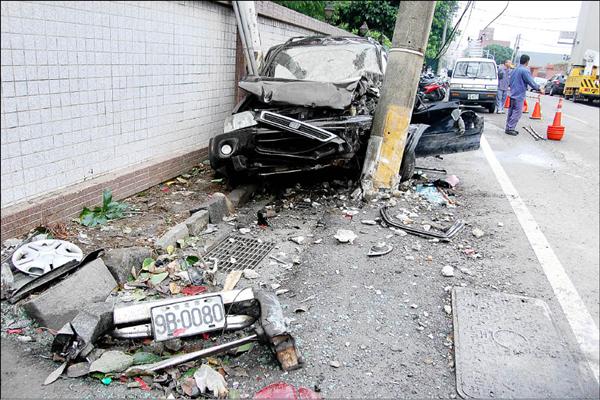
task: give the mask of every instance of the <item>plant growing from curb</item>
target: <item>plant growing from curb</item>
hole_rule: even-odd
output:
[[[85,226],[92,227],[104,224],[109,220],[118,219],[123,218],[123,213],[128,207],[128,205],[124,203],[120,203],[112,200],[112,193],[110,189],[103,190],[102,201],[102,207],[96,207],[92,210],[84,207],[79,216],[79,223]]]

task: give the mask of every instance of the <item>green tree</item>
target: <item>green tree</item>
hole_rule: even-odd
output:
[[[275,0],[274,3],[276,3],[303,14],[322,21],[325,21],[325,11],[326,1],[297,1]]]
[[[510,60],[512,56],[512,49],[508,47],[503,46],[496,44],[491,44],[484,47],[484,53],[489,50],[490,55],[492,55],[497,65],[503,64],[505,60]]]
[[[439,59],[439,53],[443,46],[442,39],[444,26],[447,22],[446,42],[450,41],[454,38],[449,37],[453,28],[452,20],[458,8],[458,1],[454,0],[449,1],[437,1],[425,55],[425,63],[435,71],[437,67]]]
[[[384,1],[362,0],[346,1],[335,2],[335,10],[332,18],[332,22],[340,27],[345,26],[351,31],[355,29],[358,31],[363,24],[366,23],[370,31],[375,31],[380,32],[388,38],[392,37],[399,4],[399,1]]]

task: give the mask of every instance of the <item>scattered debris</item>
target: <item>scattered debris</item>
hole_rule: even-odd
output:
[[[334,237],[335,238],[341,243],[348,243],[353,244],[354,240],[358,237],[357,236],[353,231],[344,229],[338,229]]]
[[[416,192],[423,197],[428,201],[433,204],[438,205],[445,205],[447,206],[452,204],[447,197],[441,191],[438,187],[434,186],[426,186],[419,183],[416,187]]]
[[[103,353],[100,358],[96,360],[90,365],[89,372],[104,372],[102,373],[120,372],[124,371],[134,363],[134,358],[120,351],[114,350],[110,350]]]
[[[259,273],[254,270],[250,269],[245,269],[244,268],[243,273],[244,278],[249,279],[255,279],[259,277]]]
[[[329,362],[330,366],[336,368],[340,368],[341,364],[339,361],[336,361],[334,360]]]
[[[484,231],[479,228],[474,228],[472,231],[472,235],[477,238],[480,238],[484,236]]]
[[[454,275],[454,269],[453,267],[449,265],[445,265],[442,269],[441,272],[442,276],[447,277],[453,277]]]
[[[464,221],[456,221],[452,226],[448,228],[443,231],[445,233],[439,233],[431,231],[426,231],[422,230],[394,221],[387,213],[387,207],[383,206],[380,210],[380,213],[384,222],[388,225],[401,229],[411,234],[427,238],[434,238],[438,239],[442,241],[448,241],[464,228],[465,224]]]
[[[12,255],[11,261],[15,268],[31,276],[39,276],[48,273],[50,270],[58,268],[72,261],[81,261],[83,257],[82,250],[74,244],[66,241],[51,239],[27,243],[17,249]]]
[[[458,177],[455,175],[447,175],[447,176],[441,179],[437,179],[437,180],[433,182],[434,186],[449,189],[456,187],[460,181]]]
[[[294,237],[290,237],[289,240],[299,245],[303,244],[305,241],[305,237],[303,236],[298,236]]]
[[[447,315],[451,315],[452,313],[452,307],[449,305],[444,305],[444,310]]]
[[[367,255],[371,257],[384,255],[390,253],[393,249],[391,245],[389,245],[384,242],[378,242],[378,243],[372,246],[369,251]]]
[[[263,388],[256,393],[253,398],[255,400],[320,400],[323,398],[310,389],[303,387],[297,388],[287,383],[281,382],[273,383]]]
[[[196,382],[196,386],[200,389],[200,393],[204,393],[208,390],[212,392],[215,397],[224,398],[230,392],[227,389],[227,383],[221,374],[205,364],[202,365],[194,374],[194,379]]]
[[[361,220],[361,223],[367,225],[375,225],[378,223],[374,220]]]
[[[223,288],[224,291],[228,291],[233,290],[241,278],[243,272],[241,271],[232,271],[227,275]]]

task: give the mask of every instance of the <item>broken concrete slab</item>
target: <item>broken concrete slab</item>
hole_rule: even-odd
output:
[[[237,187],[229,193],[228,197],[233,206],[237,207],[246,203],[253,195],[257,191],[258,186],[254,184],[244,184],[246,185],[241,185]]]
[[[144,247],[129,247],[125,248],[118,248],[107,251],[102,257],[105,264],[116,280],[120,283],[126,283],[131,272],[132,266],[137,268],[141,267],[144,259],[151,257],[151,249]]]
[[[43,326],[57,330],[70,321],[86,306],[96,302],[103,302],[117,285],[116,281],[101,259],[96,259],[83,266],[71,275],[38,295],[30,299],[23,304],[25,311]]]
[[[177,245],[177,240],[184,239],[189,236],[188,226],[184,223],[181,223],[176,225],[170,229],[158,239],[155,243],[156,247],[166,250],[168,246],[172,245],[173,246]]]
[[[114,302],[99,302],[87,305],[80,311],[70,323],[65,324],[55,337],[52,347],[52,351],[56,353],[64,351],[65,348],[70,346],[73,340],[84,341],[78,345],[83,346],[80,355],[85,358],[94,348],[93,344],[105,333],[108,332],[114,328],[113,319]],[[66,335],[62,332],[70,332]]]
[[[227,197],[227,196],[222,193],[217,192],[213,194],[211,199],[206,203],[206,207],[208,211],[209,215],[209,219],[210,223],[217,224],[223,221],[223,217],[231,214],[234,212],[234,208],[232,204]]]
[[[1,266],[0,289],[0,297],[2,300],[6,298],[11,293],[15,286],[15,281],[13,273],[9,264],[7,263],[2,263]]]
[[[207,226],[209,222],[209,212],[206,210],[201,210],[196,212],[186,219],[185,223],[187,227],[189,234],[195,236],[200,235],[204,231]]]

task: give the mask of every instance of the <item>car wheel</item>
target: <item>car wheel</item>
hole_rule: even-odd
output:
[[[414,174],[415,167],[416,163],[415,154],[414,150],[410,151],[404,153],[400,169],[400,183],[411,179]]]
[[[487,111],[488,109],[489,113],[493,114],[495,112],[495,108],[496,108],[495,104],[491,104],[487,106]]]

